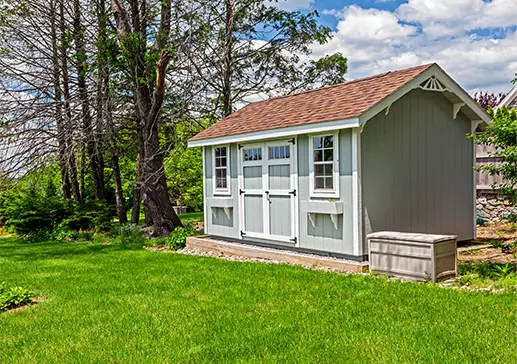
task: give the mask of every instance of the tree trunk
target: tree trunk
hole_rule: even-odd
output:
[[[82,126],[93,180],[94,194],[96,199],[105,199],[104,178],[104,169],[102,157],[97,145],[94,133],[86,83],[86,72],[84,60],[86,57],[84,41],[84,31],[81,22],[80,4],[79,0],[74,0],[74,24],[73,29],[75,44],[78,93],[81,105],[83,124]]]
[[[183,225],[174,210],[169,198],[164,170],[163,159],[159,144],[158,121],[165,94],[165,72],[173,53],[165,50],[170,30],[170,24],[171,0],[162,0],[161,5],[161,11],[160,24],[154,47],[162,52],[156,65],[156,76],[154,82],[149,79],[149,70],[145,59],[146,49],[140,45],[146,43],[146,39],[133,49],[131,51],[132,58],[127,60],[131,75],[134,80],[134,95],[137,121],[141,127],[142,139],[138,142],[143,143],[143,150],[142,201],[153,222],[155,236],[168,236],[175,227]],[[132,23],[128,13],[125,9],[122,0],[112,0],[112,10],[114,14],[117,28],[117,35],[120,42],[124,42],[131,36],[137,33],[142,34],[143,29],[139,28],[140,24],[146,24],[146,19],[140,19],[138,10],[142,4],[137,0],[130,0]],[[141,82],[146,79],[150,82]],[[149,14],[143,14],[144,18]]]
[[[79,183],[72,133],[73,127],[73,121],[70,103],[69,79],[68,74],[67,45],[67,31],[65,23],[64,8],[63,0],[60,0],[60,32],[61,42],[60,51],[61,71],[65,112],[64,133],[66,148],[66,158],[70,173],[70,177],[73,196],[75,201],[82,202],[82,196]]]
[[[120,224],[127,223],[127,218],[123,194],[122,183],[119,162],[119,156],[116,139],[112,115],[111,101],[109,83],[109,72],[106,67],[104,74],[103,89],[104,87],[103,97],[105,104],[106,128],[111,155],[111,161],[113,172],[113,176],[115,188],[115,192],[117,212]]]
[[[222,88],[223,108],[223,117],[229,116],[232,112],[232,79],[233,47],[233,26],[234,14],[235,0],[225,0],[226,7],[225,32],[225,37],[224,52]]]
[[[141,133],[141,129],[137,122],[137,131],[138,151],[136,165],[136,170],[135,183],[133,188],[134,194],[133,198],[132,211],[131,222],[134,224],[139,224],[141,203],[142,199],[141,188],[142,188],[143,160],[143,142]]]
[[[113,120],[112,115],[112,108],[110,87],[109,83],[110,71],[107,55],[107,18],[105,0],[97,0],[97,17],[98,27],[97,50],[98,75],[97,80],[97,130],[103,131],[102,125],[106,128],[107,139],[111,156],[111,162],[113,173],[113,177],[115,188],[115,192],[117,212],[120,224],[127,223],[127,218],[124,201],[119,161],[119,157]]]
[[[54,90],[55,114],[56,119],[57,133],[59,163],[61,175],[61,184],[62,194],[64,199],[70,199],[71,193],[70,183],[66,153],[66,144],[64,132],[62,109],[62,95],[60,83],[60,67],[59,63],[57,39],[56,22],[56,7],[55,0],[51,0],[50,3],[51,38],[52,46],[53,82]]]

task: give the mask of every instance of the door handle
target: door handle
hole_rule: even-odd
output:
[[[267,200],[268,200],[269,204],[271,204],[271,199],[270,198],[269,191],[265,191]]]

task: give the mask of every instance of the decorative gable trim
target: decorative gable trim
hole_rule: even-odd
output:
[[[426,91],[434,91],[441,92],[450,91],[444,86],[443,86],[441,82],[437,79],[435,75],[433,75],[427,80],[422,83],[419,87],[420,88]]]
[[[479,119],[488,124],[491,120],[491,116],[477,103],[472,99],[468,93],[464,90],[448,75],[436,63],[403,86],[362,114],[359,119],[362,126],[370,119],[384,110],[389,111],[388,107],[396,101],[414,89],[423,89],[427,91],[442,92],[449,92],[453,93],[461,100],[462,106],[468,107],[478,115]]]

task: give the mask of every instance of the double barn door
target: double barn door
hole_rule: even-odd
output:
[[[274,142],[239,145],[239,205],[241,234],[242,238],[250,237],[278,241],[296,243],[296,230],[297,208],[296,193],[297,183],[295,139]]]

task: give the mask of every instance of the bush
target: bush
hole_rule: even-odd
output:
[[[173,230],[168,239],[167,243],[168,247],[172,250],[178,250],[184,248],[186,245],[186,241],[187,237],[198,235],[198,233],[191,224],[186,223],[183,227],[177,227]]]
[[[124,244],[144,244],[146,240],[145,236],[142,234],[141,227],[135,224],[128,223],[121,226],[118,231],[120,242]]]
[[[3,311],[31,303],[33,295],[31,291],[26,288],[20,287],[7,287],[6,283],[4,282],[0,284],[0,311]]]
[[[29,242],[35,242],[49,240],[64,240],[68,238],[84,240],[91,240],[91,233],[86,230],[109,231],[112,227],[112,218],[114,214],[114,208],[103,201],[86,201],[83,205],[71,200],[66,200],[55,194],[51,188],[43,189],[34,183],[22,186],[18,189],[14,189],[3,194],[0,199],[0,212],[3,222],[9,230],[17,234],[23,239]]]
[[[5,220],[5,224],[13,229],[22,238],[31,242],[40,241],[50,238],[53,228],[67,216],[71,213],[73,207],[64,200],[54,195],[46,195],[32,186],[26,190],[6,197],[3,202],[2,211]]]
[[[95,229],[101,231],[109,231],[112,226],[112,222],[115,212],[112,206],[103,201],[93,200],[88,200],[83,205],[75,204],[73,211],[67,218],[63,220],[63,224],[65,225],[66,229],[75,231]]]

